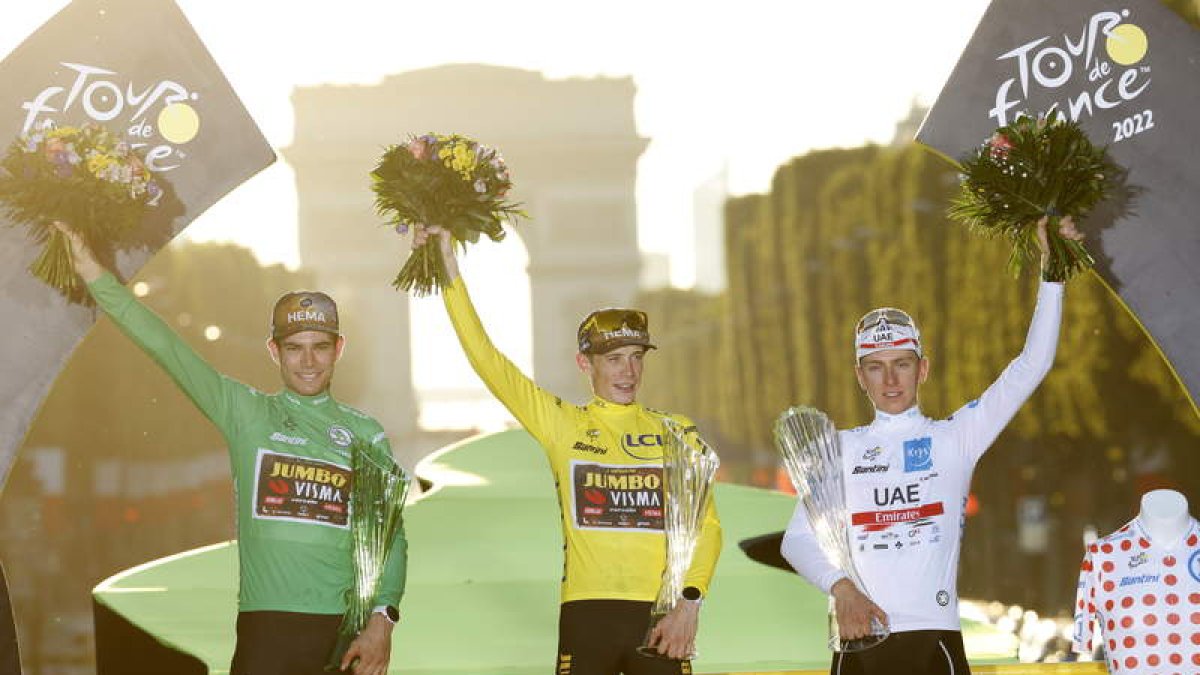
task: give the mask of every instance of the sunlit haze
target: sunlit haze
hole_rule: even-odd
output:
[[[221,0],[178,0],[181,7],[276,150],[292,143],[293,120],[290,96],[295,86],[329,83],[377,83],[386,75],[450,63],[483,63],[541,71],[547,78],[631,76],[636,86],[635,115],[638,133],[650,142],[638,165],[637,208],[640,246],[644,252],[669,254],[671,284],[688,288],[695,282],[692,207],[696,187],[724,173],[731,194],[766,191],[775,168],[790,158],[818,148],[889,142],[914,101],[931,104],[987,5],[983,0],[928,0],[924,2],[801,3],[760,0],[703,3],[614,1],[604,4],[518,0],[501,3],[448,1],[425,5],[363,0],[328,3],[236,2]],[[184,236],[199,241],[228,240],[251,248],[263,263],[298,264],[295,186],[290,168],[282,159],[226,197],[189,226]],[[487,274],[493,298],[477,297],[486,322],[517,363],[529,368],[528,328],[519,321],[488,321],[486,306],[524,287],[524,251],[482,251],[470,261],[468,277]],[[0,57],[67,3],[45,0],[35,3],[6,3],[0,14]],[[479,385],[466,366],[414,359],[414,383],[432,398]],[[453,340],[436,305],[420,302],[412,317],[414,350],[430,349]],[[364,177],[376,158],[363,157]],[[520,166],[513,166],[514,179],[520,183]]]

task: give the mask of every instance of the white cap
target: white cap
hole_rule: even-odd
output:
[[[909,315],[901,310],[889,307],[882,307],[870,311],[861,318],[856,327],[855,347],[856,351],[856,360],[875,352],[892,349],[910,349],[915,351],[918,357],[923,357],[920,333],[915,323]]]

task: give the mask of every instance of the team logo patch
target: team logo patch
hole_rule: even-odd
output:
[[[932,437],[923,437],[916,439],[907,440],[903,443],[905,472],[925,471],[933,468],[932,449]]]
[[[575,527],[579,529],[614,529],[630,531],[664,531],[664,507],[662,499],[662,467],[650,465],[634,466],[602,464],[573,460],[571,464],[572,500]]]
[[[348,467],[304,457],[260,449],[254,485],[254,519],[282,520],[344,528],[348,528],[349,497],[352,475]]]
[[[936,600],[939,605],[943,607],[948,606],[950,599],[949,595],[947,591],[943,589],[938,591],[936,595]]]
[[[862,457],[863,461],[869,462],[875,460],[882,452],[882,448],[878,446],[869,449],[864,452]]]
[[[1128,567],[1132,569],[1142,565],[1149,561],[1147,553],[1144,551],[1130,558],[1128,562]]]
[[[328,435],[331,441],[336,445],[342,447],[349,447],[353,440],[353,434],[347,429],[340,425],[334,425],[328,428]]]
[[[1196,551],[1189,557],[1188,568],[1189,572],[1193,579],[1200,582],[1200,551]]]

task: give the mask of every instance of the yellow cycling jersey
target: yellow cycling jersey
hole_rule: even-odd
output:
[[[544,448],[555,478],[565,544],[564,572],[561,593],[563,602],[588,599],[655,600],[665,563],[664,506],[662,495],[662,420],[666,417],[694,430],[694,424],[684,416],[661,412],[636,404],[620,405],[595,397],[585,406],[576,406],[540,388],[494,347],[481,324],[460,276],[442,292],[447,311],[470,363],[490,390]],[[710,501],[700,537],[684,586],[695,586],[706,594],[721,548],[721,530],[714,503]]]

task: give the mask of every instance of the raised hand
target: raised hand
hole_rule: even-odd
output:
[[[97,262],[92,251],[81,235],[67,224],[57,220],[52,225],[66,237],[70,245],[70,251],[74,268],[85,283],[90,283],[100,277],[105,269]]]

